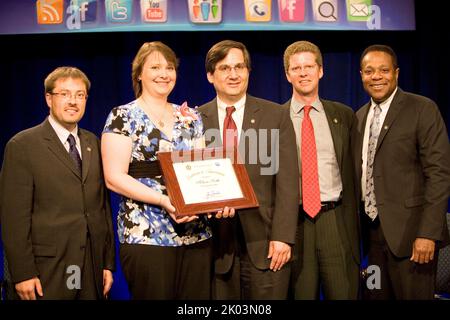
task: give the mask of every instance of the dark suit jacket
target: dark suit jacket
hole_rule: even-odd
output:
[[[357,203],[355,194],[354,177],[354,172],[350,141],[351,132],[355,118],[354,113],[351,108],[341,103],[322,99],[321,100],[328,121],[341,177],[343,189],[342,200],[342,205],[336,208],[336,219],[340,235],[344,236],[351,248],[354,261],[359,264],[360,262],[360,248],[359,243],[360,239],[359,218],[357,212]],[[285,108],[290,108],[291,99],[284,104]],[[300,196],[301,194],[301,184],[300,186]]]
[[[9,141],[5,149],[1,185],[2,192],[0,196],[1,207],[2,235],[6,256],[13,282],[19,282],[39,275],[43,287],[44,299],[70,299],[75,297],[76,290],[69,290],[66,285],[67,278],[74,273],[67,273],[67,268],[72,265],[83,267],[88,230],[94,260],[96,281],[99,293],[102,294],[102,269],[114,270],[114,241],[108,193],[104,184],[100,154],[99,141],[95,135],[83,129],[79,129],[82,154],[82,176],[78,173],[75,165],[47,119],[38,126],[20,132]]]
[[[447,209],[447,202],[450,192],[450,151],[448,137],[444,122],[437,106],[433,101],[425,97],[405,92],[398,88],[382,126],[378,140],[373,169],[374,185],[380,223],[389,248],[397,257],[407,257],[411,255],[413,241],[418,237],[433,239],[446,245],[449,236],[445,216]],[[357,184],[360,189],[362,172],[362,147],[365,128],[370,102],[356,112],[357,123],[354,127],[353,137],[354,145],[354,156]],[[362,199],[359,192],[358,199]]]
[[[267,257],[270,240],[280,241],[294,245],[298,215],[298,171],[295,135],[289,115],[288,110],[272,102],[247,95],[239,149],[240,154],[245,156],[245,166],[259,203],[259,208],[239,210],[237,214],[241,223],[247,250],[251,261],[256,268],[264,270],[269,268],[270,261]],[[227,239],[219,238],[220,231],[216,229],[213,235],[215,245],[215,272],[219,274],[225,273],[231,268],[234,256],[233,237],[231,236]],[[271,143],[277,141],[270,129],[279,129],[279,148],[274,148],[279,150],[278,161],[278,172],[270,175],[261,175],[261,169],[267,166],[262,163],[259,156],[256,164],[250,164],[248,160],[249,153],[260,151],[265,155],[271,150]],[[201,112],[205,129],[219,128],[217,103],[215,99],[197,109]],[[245,132],[249,133],[256,129],[265,129],[269,131],[267,139],[257,134],[257,141],[243,143]],[[208,146],[215,147],[222,145],[222,141],[211,141],[206,141]],[[217,226],[221,228],[222,222],[218,220]]]

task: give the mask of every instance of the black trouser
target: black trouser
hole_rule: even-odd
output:
[[[102,293],[99,293],[96,285],[96,281],[102,283],[103,283],[103,279],[96,280],[94,270],[94,265],[92,255],[92,250],[89,235],[86,242],[85,256],[83,269],[81,273],[81,289],[77,291],[76,300],[95,300],[101,297]]]
[[[409,260],[411,256],[399,258],[392,253],[388,246],[378,217],[373,222],[368,218],[364,218],[368,226],[368,261],[369,265],[376,265],[380,267],[381,285],[381,289],[369,289],[364,284],[365,290],[364,298],[371,300],[410,299],[426,300],[434,298],[435,284],[437,265],[437,249],[435,252],[435,257],[431,262],[424,264],[419,264]]]
[[[120,255],[121,265],[133,299],[146,299],[159,300],[163,299],[172,300],[176,299],[187,300],[201,299],[200,300],[210,299],[211,283],[212,253],[212,243],[210,239],[194,244],[176,247],[161,246],[137,244],[120,244]]]
[[[242,228],[238,216],[232,219],[227,221],[235,223],[233,231],[234,238],[229,240],[234,242],[235,249],[234,260],[231,269],[225,274],[214,274],[213,287],[213,298],[217,300],[280,300],[287,299],[292,262],[288,262],[278,271],[274,272],[269,269],[260,269],[256,268],[251,260],[247,251]],[[269,254],[263,252],[260,254]]]

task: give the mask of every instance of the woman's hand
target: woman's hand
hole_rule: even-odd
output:
[[[162,194],[160,200],[159,205],[166,210],[166,211],[175,222],[179,224],[182,223],[187,223],[198,219],[199,218],[197,215],[191,216],[186,216],[179,218],[177,218],[175,214],[176,210],[174,206],[172,205],[168,196]]]

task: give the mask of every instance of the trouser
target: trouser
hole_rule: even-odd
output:
[[[358,295],[359,273],[359,268],[352,256],[351,248],[345,236],[340,234],[338,227],[336,218],[337,210],[341,210],[342,206],[338,208],[319,213],[315,218],[312,218],[300,209],[299,224],[299,233],[303,233],[301,239],[304,241],[296,244],[296,249],[300,251],[294,268],[299,275],[293,277],[294,295],[294,299],[306,299],[308,300],[319,299],[321,288],[325,299],[357,299]]]
[[[255,267],[251,260],[247,251],[241,225],[238,219],[235,219],[234,238],[235,253],[233,263],[231,268],[226,274],[214,274],[213,285],[213,298],[219,300],[278,300],[287,299],[291,268],[291,262],[284,265],[281,270],[275,272],[268,269],[259,269]],[[266,255],[269,253],[260,253]]]
[[[173,247],[137,244],[120,244],[120,255],[121,265],[133,299],[172,300],[178,299],[185,300],[201,300],[210,299],[211,290],[212,244],[210,239],[204,241],[189,245]]]
[[[411,299],[428,300],[434,298],[438,255],[436,249],[434,258],[431,262],[424,264],[420,264],[410,261],[410,256],[400,258],[395,256],[388,247],[378,216],[374,221],[365,221],[369,224],[368,233],[369,239],[368,264],[378,266],[380,271],[380,279],[381,289],[371,286],[372,290],[365,286],[364,298],[371,300]]]

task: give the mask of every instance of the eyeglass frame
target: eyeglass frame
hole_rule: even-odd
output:
[[[53,95],[60,96],[61,98],[62,99],[68,101],[72,100],[73,98],[78,101],[82,101],[87,99],[88,98],[88,94],[84,92],[78,92],[74,94],[73,94],[68,91],[63,91],[59,92],[48,92],[48,94]],[[78,95],[82,95],[81,97]]]
[[[243,62],[242,63],[238,63],[233,66],[225,64],[224,64],[218,66],[214,69],[223,74],[230,75],[233,69],[238,74],[243,73],[245,69],[248,69],[247,65]]]
[[[306,73],[310,73],[314,70],[316,66],[319,66],[319,64],[315,63],[310,65],[297,66],[293,67],[289,67],[289,70],[287,71],[294,73],[294,74],[298,74],[302,72],[303,71]]]

